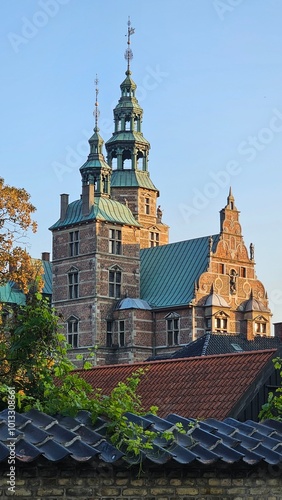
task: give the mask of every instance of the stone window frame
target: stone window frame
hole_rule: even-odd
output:
[[[125,320],[118,320],[117,325],[118,339],[118,343],[119,347],[125,347]]]
[[[79,346],[79,320],[80,319],[73,315],[68,318],[66,322],[67,326],[67,341],[69,345],[73,348],[78,348]]]
[[[79,296],[79,271],[76,267],[72,267],[68,272],[68,299],[70,300],[74,300],[78,298]]]
[[[222,311],[218,311],[214,316],[214,332],[216,333],[227,334],[228,332],[229,323],[228,320],[229,319],[227,314],[226,313]]]
[[[109,297],[117,299],[121,299],[122,278],[122,269],[118,266],[112,266],[109,270],[108,278],[109,292]]]
[[[120,229],[113,228],[109,228],[109,253],[112,254],[118,255],[122,255],[122,230]]]
[[[74,257],[79,255],[80,249],[80,231],[78,230],[74,230],[69,232],[69,257]]]
[[[150,197],[148,196],[144,196],[144,212],[146,215],[150,215]]]
[[[114,323],[112,320],[107,320],[106,323],[106,346],[108,347],[112,347],[113,345],[113,337],[114,329],[113,331]]]
[[[173,346],[180,345],[180,315],[174,312],[173,312],[165,316],[166,322],[166,345],[169,346]]]
[[[267,330],[267,325],[268,321],[267,320],[264,316],[261,315],[254,318],[254,334],[257,335],[265,335]]]
[[[150,246],[151,247],[159,246],[160,244],[160,236],[159,232],[153,231],[152,230],[149,234]]]

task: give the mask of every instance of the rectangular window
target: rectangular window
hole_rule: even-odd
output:
[[[122,247],[121,242],[121,234],[122,236],[121,230],[111,229],[109,231],[109,253],[114,254],[121,255],[122,252],[121,251]]]
[[[148,214],[149,216],[150,212],[150,198],[145,198],[145,214]]]
[[[159,233],[150,232],[150,245],[151,247],[158,246],[159,246]]]
[[[111,321],[107,321],[107,332],[106,343],[107,347],[112,347],[113,343],[113,322]]]
[[[167,345],[169,346],[174,345],[178,345],[179,343],[179,318],[175,318],[173,319],[168,319],[167,322]]]
[[[216,317],[215,320],[215,331],[218,333],[227,333],[227,318],[225,317]]]
[[[205,320],[206,330],[209,331],[210,331],[212,326],[211,319],[212,318],[206,318]]]
[[[78,320],[76,319],[70,319],[67,324],[67,340],[68,344],[70,344],[72,348],[77,348],[79,344],[78,343]]]
[[[219,263],[219,273],[221,274],[225,274],[225,265],[223,263]]]
[[[73,272],[68,274],[68,285],[69,299],[74,299],[78,298],[78,272]]]
[[[69,233],[69,256],[71,257],[79,255],[79,231],[77,230],[78,231],[73,231]]]
[[[266,333],[266,323],[262,322],[256,322],[255,325],[255,333]]]
[[[109,273],[109,296],[115,298],[120,298],[121,296],[121,271],[115,270],[110,270]]]
[[[241,267],[240,269],[240,273],[241,277],[246,278],[246,268],[245,267]]]
[[[122,320],[118,322],[118,342],[120,347],[121,347],[125,346],[125,322],[126,321]]]

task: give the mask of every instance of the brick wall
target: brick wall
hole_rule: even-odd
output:
[[[19,464],[16,469],[16,482],[15,493],[8,492],[7,475],[8,470],[2,462],[0,473],[0,499],[5,499],[13,496],[22,500],[28,500],[32,498],[36,500],[58,500],[62,499],[75,500],[113,500],[117,499],[126,500],[136,500],[142,498],[150,500],[225,500],[282,500],[282,466],[268,466],[264,464],[252,467],[245,464],[224,464],[215,466],[179,467],[172,462],[164,466],[143,466],[141,473],[138,466],[128,468],[123,465],[119,466],[97,461],[79,464],[73,461],[66,461],[52,464],[42,460],[37,463]]]

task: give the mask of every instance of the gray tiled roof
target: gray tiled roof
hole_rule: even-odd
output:
[[[170,359],[209,355],[224,354],[238,352],[255,351],[267,349],[272,349],[281,347],[281,340],[276,337],[257,336],[252,340],[248,340],[241,335],[236,335],[218,334],[208,333],[178,350],[169,356]]]
[[[209,464],[220,461],[231,464],[240,460],[251,465],[263,462],[274,465],[282,463],[282,422],[267,420],[262,423],[257,423],[249,420],[243,423],[228,417],[222,421],[211,418],[200,422],[173,414],[169,415],[165,418],[161,418],[149,413],[143,417],[129,413],[125,414],[129,422],[135,422],[157,433],[154,443],[153,449],[145,450],[142,458],[157,464],[163,464],[170,460],[183,464],[194,462]],[[112,464],[122,458],[129,463],[139,463],[140,457],[126,455],[111,445],[106,435],[107,422],[99,417],[94,426],[91,422],[90,414],[86,411],[79,411],[76,418],[61,416],[52,417],[36,410],[32,410],[24,414],[16,414],[16,429],[13,437],[9,434],[8,423],[8,410],[3,410],[0,414],[0,461],[6,461],[10,453],[9,445],[15,442],[16,458],[21,462],[31,462],[42,456],[50,462],[57,462],[71,456],[75,461],[87,461],[95,457]],[[163,431],[171,430],[173,437],[168,440],[164,438]],[[185,432],[181,433],[176,429],[175,423],[182,423]]]

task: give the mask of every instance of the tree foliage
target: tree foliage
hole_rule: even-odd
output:
[[[277,420],[282,421],[282,387],[278,387],[275,392],[270,392],[268,396],[268,401],[263,405],[261,410],[259,414],[259,419],[262,420],[269,418],[272,418]],[[281,379],[282,381],[282,358],[278,357],[273,360],[275,369],[279,370]]]
[[[71,416],[76,416],[77,412],[82,409],[87,410],[91,413],[93,422],[101,415],[108,421],[107,429],[109,438],[118,448],[125,449],[135,455],[141,455],[143,449],[153,448],[153,440],[157,434],[143,429],[141,425],[129,422],[125,415],[127,411],[140,415],[144,414],[140,398],[138,394],[138,385],[145,370],[139,369],[124,382],[119,382],[110,395],[104,395],[99,388],[94,388],[76,373],[71,372],[75,368],[67,356],[68,348],[65,337],[59,330],[59,318],[47,300],[42,298],[41,294],[37,293],[29,297],[26,305],[18,307],[7,321],[0,326],[0,410],[7,406],[9,388],[13,388],[16,396],[16,410],[20,412],[35,408],[50,415],[61,414]],[[152,407],[150,411],[156,414],[157,408]]]
[[[32,215],[35,211],[35,208],[30,201],[30,196],[25,189],[13,187],[5,184],[4,179],[0,178],[0,286],[10,281],[16,283],[23,292],[27,293],[30,286],[42,272],[38,265],[31,257],[24,247],[28,230],[36,233],[37,227],[36,222],[32,219]]]

